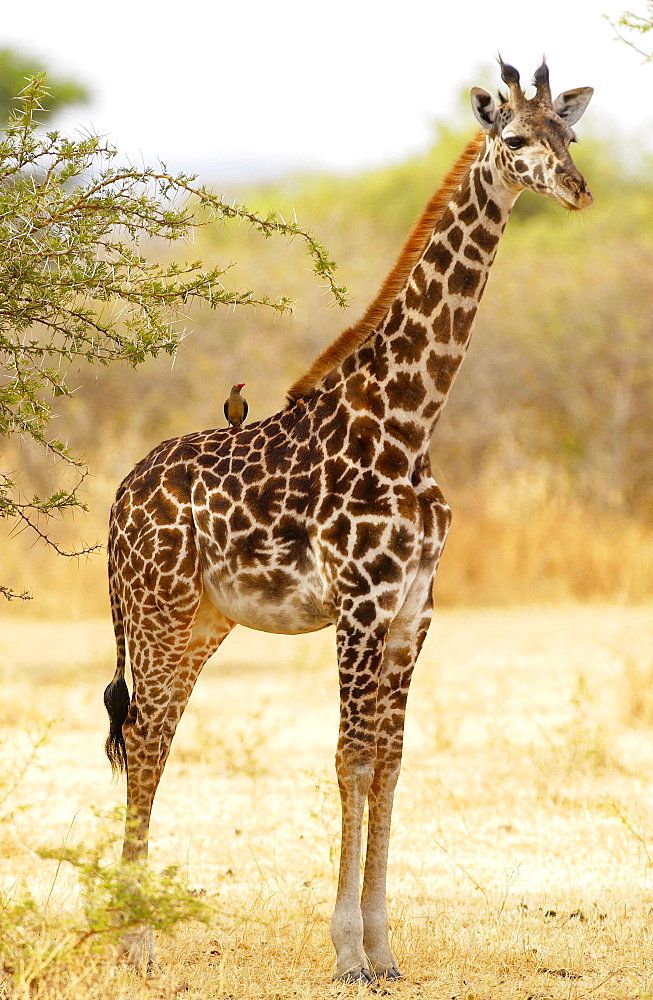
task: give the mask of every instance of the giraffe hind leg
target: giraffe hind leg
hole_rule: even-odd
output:
[[[218,648],[235,624],[210,604],[206,596],[201,596],[191,620],[183,624],[179,620],[167,628],[142,626],[139,631],[139,642],[131,644],[130,655],[134,685],[129,710],[122,729],[127,761],[127,798],[128,824],[123,852],[126,861],[146,858],[149,821],[153,800],[168,756],[176,729],[185,709],[197,679],[206,661]]]
[[[115,676],[104,695],[110,712],[112,748],[120,756],[123,752],[127,777],[127,811],[122,861],[129,863],[145,862],[152,805],[177,727],[202,668],[235,624],[210,605],[206,598],[201,598],[194,619],[183,631],[178,621],[174,639],[161,629],[149,630],[142,622],[138,634],[141,641],[130,643],[130,656],[134,689],[130,700],[123,676]],[[152,928],[143,926],[126,933],[121,941],[120,954],[130,964],[147,974],[157,968]]]

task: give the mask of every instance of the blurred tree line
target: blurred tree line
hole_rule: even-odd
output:
[[[653,184],[649,161],[643,154],[625,166],[618,150],[604,137],[583,138],[574,155],[593,192],[596,204],[587,213],[570,214],[546,200],[523,194],[508,225],[481,307],[470,349],[432,442],[433,471],[454,510],[454,523],[440,574],[443,599],[452,601],[574,597],[645,597],[653,594],[653,230]],[[283,251],[246,231],[214,224],[197,234],[196,249],[203,257],[238,260],[238,279],[267,294],[282,288],[297,300],[294,316],[273,315],[264,309],[211,312],[203,306],[187,310],[192,335],[181,342],[175,360],[160,358],[127,375],[117,367],[79,375],[80,392],[62,402],[58,432],[73,441],[91,464],[90,509],[105,516],[115,486],[146,450],[166,437],[223,424],[222,403],[232,383],[246,381],[251,420],[261,419],[283,406],[286,389],[331,339],[367,305],[387,272],[410,225],[468,137],[457,128],[438,127],[431,150],[408,161],[353,176],[295,176],[273,184],[229,192],[264,215],[271,207],[310,224],[339,261],[340,278],[349,289],[350,313],[345,317],[311,275],[300,247],[290,241]],[[48,473],[41,464],[32,470],[35,477]]]
[[[470,351],[433,440],[433,462],[440,477],[458,490],[484,478],[549,464],[590,507],[618,509],[653,523],[653,282],[653,184],[646,159],[626,169],[603,139],[583,141],[576,158],[594,193],[595,207],[582,215],[567,214],[554,203],[523,194],[510,221],[480,309]],[[118,371],[101,373],[65,411],[66,423],[89,449],[97,447],[99,433],[102,454],[115,453],[115,442],[134,437],[134,453],[168,435],[220,423],[222,399],[233,381],[246,381],[253,419],[260,419],[282,406],[285,389],[343,326],[343,314],[331,307],[291,245],[285,255],[252,239],[248,233],[212,226],[198,240],[219,248],[221,258],[238,257],[240,274],[268,291],[283,284],[298,301],[293,318],[239,310],[216,318],[203,309],[191,312],[192,337],[182,344],[174,365],[155,364],[127,379]],[[350,315],[362,311],[381,281],[420,207],[466,138],[441,128],[431,151],[408,162],[352,177],[302,177],[239,193],[264,214],[272,204],[311,223],[333,250],[350,293]]]
[[[510,219],[479,313],[469,352],[432,441],[433,471],[455,513],[439,578],[441,600],[492,601],[552,598],[649,598],[653,593],[653,184],[650,157],[630,146],[628,160],[606,134],[588,136],[586,126],[573,154],[595,197],[592,210],[568,214],[554,202],[523,193]],[[271,210],[311,226],[339,262],[339,278],[349,290],[349,313],[334,308],[328,288],[317,285],[298,242],[262,243],[247,227],[229,228],[217,221],[196,232],[194,251],[206,259],[238,260],[237,281],[272,297],[280,290],[296,299],[294,315],[278,315],[262,308],[213,312],[204,305],[190,304],[185,315],[192,337],[182,338],[174,361],[161,357],[129,373],[119,367],[80,371],[72,398],[59,400],[56,434],[85,456],[94,476],[84,484],[92,514],[83,533],[103,538],[106,513],[118,482],[147,450],[166,437],[223,424],[222,403],[232,383],[246,381],[251,420],[262,419],[284,405],[286,390],[330,340],[364,311],[390,267],[413,221],[470,134],[456,122],[436,127],[431,149],[406,161],[351,176],[299,175],[269,184],[223,191],[223,200],[245,201],[262,218]],[[27,444],[16,458],[40,493],[50,488],[53,469]],[[162,266],[168,262],[169,249],[161,243],[152,248]],[[229,271],[220,279],[229,290]],[[63,535],[79,528],[63,525]]]

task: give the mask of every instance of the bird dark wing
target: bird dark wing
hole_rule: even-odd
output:
[[[225,418],[229,421],[228,406],[228,400],[225,400],[223,409]]]
[[[249,410],[248,404],[246,400],[243,400],[244,407],[243,416],[243,423],[246,418],[248,413],[248,408]]]

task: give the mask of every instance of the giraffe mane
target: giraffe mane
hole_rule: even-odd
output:
[[[316,359],[306,373],[297,380],[288,390],[287,397],[289,405],[306,395],[312,389],[328,374],[341,364],[377,329],[423,253],[437,221],[482,148],[485,138],[484,133],[480,130],[467,144],[413,226],[394,265],[374,299],[358,322],[341,333]]]

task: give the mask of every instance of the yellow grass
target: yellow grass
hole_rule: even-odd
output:
[[[406,979],[387,988],[397,1000],[436,997],[640,997],[652,993],[653,738],[644,690],[652,681],[653,607],[605,606],[438,612],[418,667],[409,703],[405,761],[396,802],[389,881],[393,943]],[[337,868],[339,812],[333,765],[338,708],[332,631],[298,638],[266,636],[236,628],[202,676],[179,729],[155,804],[150,850],[153,867],[179,863],[212,907],[212,924],[184,926],[174,938],[157,941],[163,971],[148,981],[107,961],[69,967],[35,987],[37,997],[71,997],[316,998],[358,994],[358,988],[330,985],[332,955],[328,932]],[[4,620],[0,622],[3,742],[0,746],[0,775],[17,774],[34,736],[50,723],[48,742],[0,807],[0,888],[8,894],[22,875],[54,914],[75,908],[74,879],[34,853],[38,847],[94,840],[102,824],[95,813],[123,802],[124,785],[112,783],[101,746],[107,729],[100,695],[113,670],[112,634],[106,620],[66,624]]]

